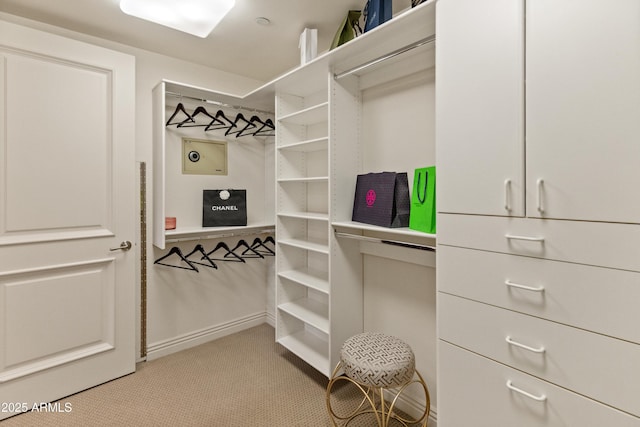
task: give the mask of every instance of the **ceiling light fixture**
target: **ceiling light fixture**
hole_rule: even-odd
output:
[[[267,18],[265,17],[258,17],[254,20],[257,24],[265,26],[270,25],[271,21]]]
[[[235,0],[120,0],[120,9],[127,14],[203,38],[207,37],[213,29],[235,5]]]

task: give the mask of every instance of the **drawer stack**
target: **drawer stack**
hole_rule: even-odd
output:
[[[440,215],[440,228],[457,232],[439,234],[438,260],[439,395],[457,397],[439,401],[439,424],[445,427],[470,425],[503,426],[640,426],[640,279],[640,258],[633,244],[639,241],[640,227],[626,224],[589,224],[589,233],[583,233],[584,223],[521,218],[486,217],[462,215]]]

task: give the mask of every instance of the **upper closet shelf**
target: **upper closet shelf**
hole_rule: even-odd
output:
[[[257,89],[254,93],[262,91],[275,91],[295,94],[299,96],[307,96],[325,90],[327,79],[327,69],[332,69],[335,74],[363,65],[420,41],[431,35],[435,35],[435,8],[436,0],[429,0],[424,3],[395,16],[391,20],[345,44],[323,54],[308,63],[294,69],[264,86]],[[393,37],[388,36],[393,33]]]

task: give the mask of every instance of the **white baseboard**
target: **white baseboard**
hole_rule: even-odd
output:
[[[257,313],[225,323],[216,325],[189,333],[178,336],[170,339],[153,343],[147,346],[147,359],[148,361],[199,345],[265,323],[275,324],[273,316],[269,316],[266,312]]]
[[[398,399],[396,403],[396,407],[400,410],[414,417],[417,417],[424,413],[425,408],[424,401],[420,402],[410,396],[407,396],[403,394]],[[428,427],[437,427],[437,415],[436,408],[431,404],[429,415]],[[385,399],[392,399],[394,396],[389,395],[388,397],[386,392],[385,395]]]

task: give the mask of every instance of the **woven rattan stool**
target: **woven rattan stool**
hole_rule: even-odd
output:
[[[346,426],[357,417],[366,414],[374,414],[378,427],[388,427],[392,418],[405,426],[419,424],[426,427],[430,408],[430,398],[426,384],[420,374],[415,368],[415,356],[410,346],[398,338],[383,334],[366,332],[354,336],[345,341],[340,352],[340,361],[333,372],[326,390],[326,403],[333,427],[340,425]],[[331,391],[338,380],[352,383],[359,389],[364,397],[357,408],[345,415],[336,415],[331,402]],[[426,400],[424,413],[417,419],[412,419],[401,416],[394,410],[399,396],[412,384],[418,384],[423,388]],[[392,397],[385,399],[385,394]]]

